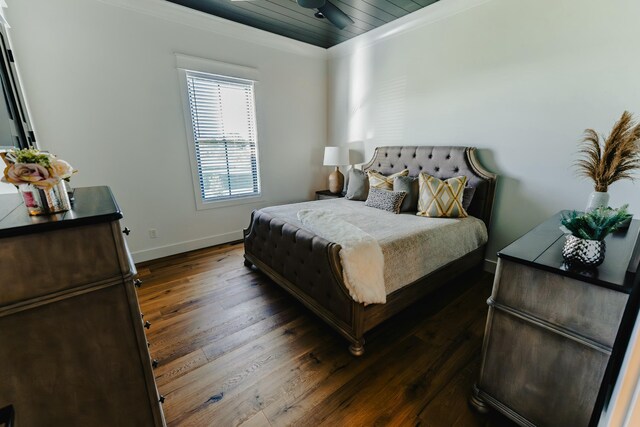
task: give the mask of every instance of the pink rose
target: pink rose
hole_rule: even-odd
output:
[[[60,180],[59,178],[51,177],[49,171],[41,165],[29,163],[16,163],[5,168],[5,181],[15,184],[31,184],[40,187],[45,187],[47,188],[57,184]]]

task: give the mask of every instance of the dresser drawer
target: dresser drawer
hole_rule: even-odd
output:
[[[123,276],[131,268],[127,251],[120,236],[115,235],[114,228],[118,223],[103,222],[95,224],[51,231],[4,238],[0,239],[0,274],[9,280],[3,280],[0,290],[0,307],[74,288]]]
[[[568,330],[606,346],[612,347],[619,327],[628,295],[539,269],[500,258],[493,291],[492,297],[498,304],[506,306],[516,311],[533,316],[551,324]]]
[[[491,333],[487,337],[485,353],[479,386],[483,392],[502,403],[534,425],[561,427],[569,426],[584,427],[588,425],[591,414],[608,360],[608,355],[600,350],[594,349],[506,313],[491,308],[488,320]]]
[[[154,409],[158,406],[157,399],[150,399],[149,387],[153,385],[153,378],[148,383],[141,371],[149,362],[145,347],[141,354],[135,329],[141,329],[132,317],[125,284],[118,284],[0,317],[0,359],[3,368],[0,372],[0,406],[14,404],[20,427],[39,426],[152,426],[160,424],[154,421]]]

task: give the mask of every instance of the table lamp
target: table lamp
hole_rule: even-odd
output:
[[[326,146],[324,154],[324,166],[335,166],[335,170],[329,175],[329,191],[335,194],[343,191],[344,183],[344,175],[339,170],[339,166],[349,164],[349,154],[348,147],[336,146]]]

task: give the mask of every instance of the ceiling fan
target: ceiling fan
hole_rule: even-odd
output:
[[[343,29],[348,25],[355,22],[344,12],[328,0],[296,0],[297,4],[303,8],[312,9],[316,9],[314,16],[321,19],[326,18],[331,23],[339,29]],[[253,1],[251,0],[231,0],[234,1]]]

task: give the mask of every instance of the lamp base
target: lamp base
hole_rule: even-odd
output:
[[[340,172],[338,166],[329,176],[329,191],[335,194],[343,192],[344,182],[344,175]]]

